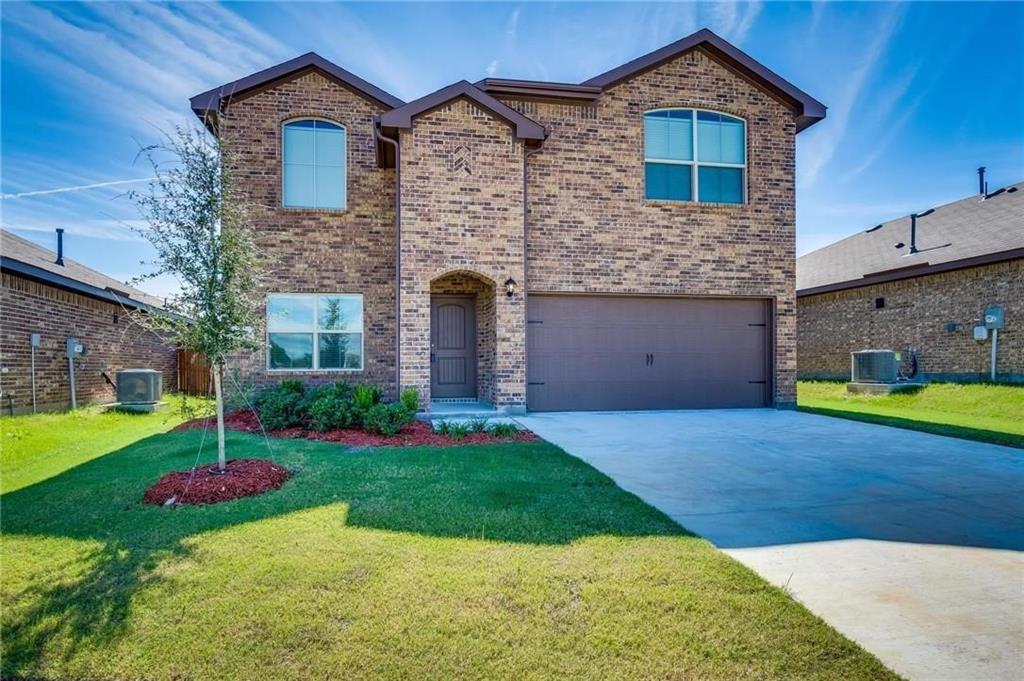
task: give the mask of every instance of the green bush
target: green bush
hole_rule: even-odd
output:
[[[433,428],[434,432],[444,435],[449,435],[452,425],[449,421],[443,419],[433,422]]]
[[[305,393],[305,385],[301,379],[283,379],[279,385],[279,389],[286,392],[292,392],[301,395]]]
[[[368,432],[391,436],[396,434],[414,419],[414,414],[401,403],[381,404],[377,403],[371,406],[363,415],[363,426]]]
[[[257,399],[256,407],[264,427],[269,430],[278,430],[287,428],[304,426],[307,414],[307,402],[301,382],[299,382],[300,390],[295,390],[293,382],[287,381],[278,386],[265,389]]]
[[[467,424],[470,433],[483,433],[487,431],[488,421],[486,417],[472,418]]]
[[[494,423],[488,427],[487,432],[493,436],[499,438],[505,438],[514,437],[519,431],[516,425],[512,423]]]
[[[415,413],[419,408],[419,393],[417,389],[413,387],[409,387],[401,390],[399,402],[409,411]]]
[[[311,426],[319,432],[349,428],[354,425],[357,415],[350,400],[336,392],[332,391],[319,395],[309,406],[309,418]]]
[[[446,434],[453,440],[460,440],[466,437],[471,432],[469,426],[465,423],[453,423],[448,426]]]

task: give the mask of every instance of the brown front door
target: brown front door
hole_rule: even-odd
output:
[[[527,408],[536,411],[569,410],[615,410],[759,407],[771,405],[770,308],[766,300],[726,298],[673,298],[630,296],[579,296],[533,295],[529,301],[527,381]]]
[[[431,300],[431,398],[471,398],[477,396],[476,367],[476,306],[474,296],[434,295]]]

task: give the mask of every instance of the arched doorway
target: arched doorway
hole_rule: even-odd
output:
[[[493,282],[472,272],[454,271],[434,279],[430,287],[430,393],[432,401],[479,401],[493,404],[496,342],[495,325],[495,287]]]

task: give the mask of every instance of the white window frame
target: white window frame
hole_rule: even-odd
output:
[[[356,373],[365,371],[365,301],[362,293],[310,293],[277,291],[267,294],[265,302],[265,337],[266,371],[272,373]],[[322,331],[319,327],[319,301],[321,297],[355,297],[359,298],[361,310],[360,343],[360,366],[356,368],[341,367],[333,368],[319,368],[319,336],[323,333],[355,333],[351,331]],[[313,324],[311,330],[271,331],[269,327],[269,316],[266,312],[270,298],[275,296],[304,297],[313,298]],[[271,333],[283,333],[304,334],[311,333],[313,337],[313,366],[309,368],[289,368],[285,367],[277,368],[271,367],[271,352],[270,337]]]
[[[348,211],[347,188],[349,177],[348,138],[348,128],[341,123],[327,118],[315,116],[300,116],[282,121],[280,128],[280,158],[281,180],[280,185],[281,207],[290,210],[308,210],[340,213]],[[343,189],[343,206],[339,208],[331,207],[288,205],[285,201],[285,139],[284,132],[287,125],[302,121],[321,121],[341,128],[344,132],[343,154],[344,162],[345,181]],[[316,160],[314,156],[314,185],[313,189],[314,197],[313,203],[317,203],[316,198],[315,173]]]
[[[646,140],[644,144],[644,200],[652,202],[691,203],[702,203],[712,205],[735,206],[748,204],[748,170],[749,158],[748,135],[748,119],[724,111],[695,107],[678,106],[657,108],[644,111],[641,121],[645,127],[644,117],[648,114],[664,111],[674,111],[687,110],[692,112],[692,123],[691,127],[693,159],[688,161],[650,158],[646,157]],[[729,117],[743,122],[743,142],[745,163],[739,164],[698,161],[698,112],[712,113]],[[691,166],[691,199],[657,199],[648,197],[646,187],[646,165],[649,163],[683,165]],[[743,173],[743,196],[741,203],[699,201],[699,166],[742,169]]]

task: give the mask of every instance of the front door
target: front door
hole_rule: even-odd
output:
[[[477,366],[476,347],[476,299],[470,296],[436,295],[431,297],[431,398],[475,398],[477,394],[476,371]]]

